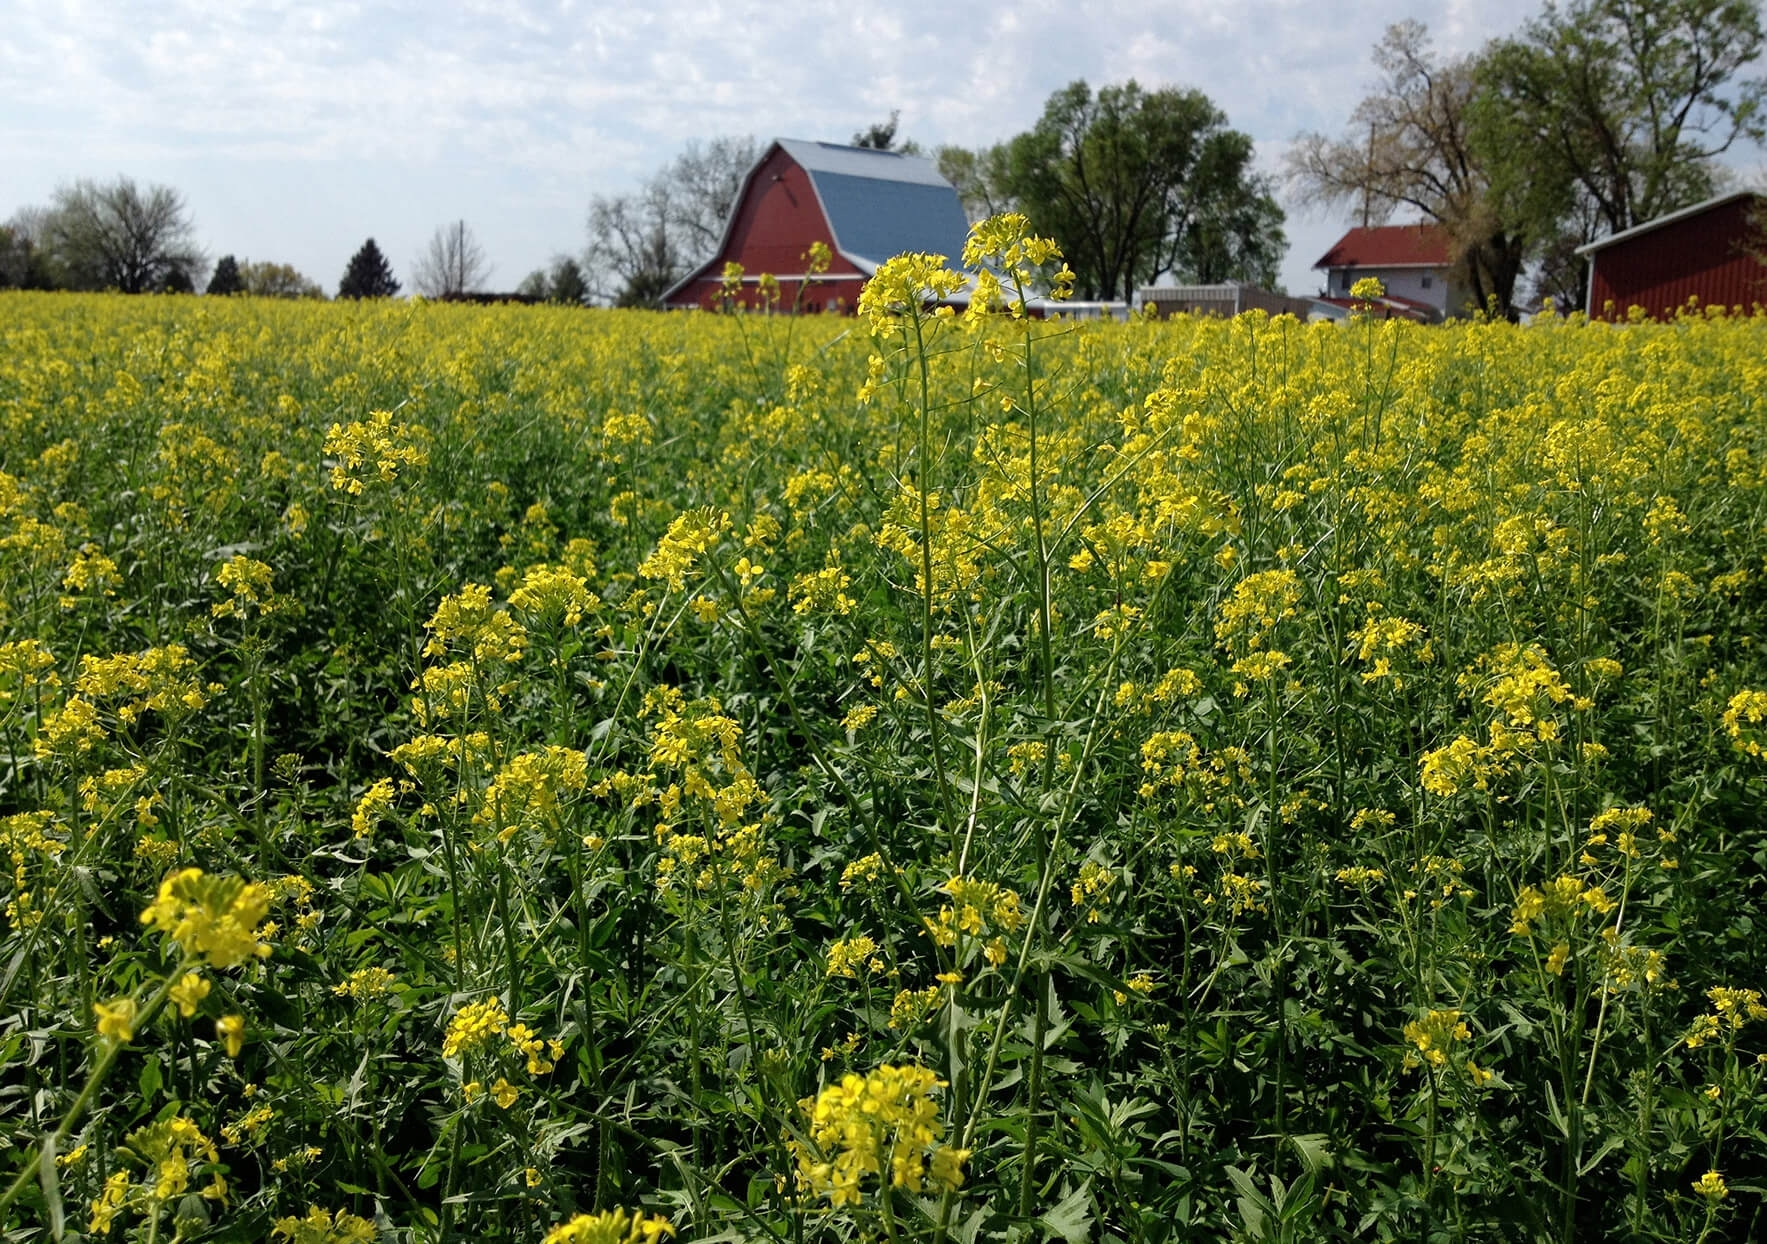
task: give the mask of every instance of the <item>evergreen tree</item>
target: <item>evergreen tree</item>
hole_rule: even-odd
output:
[[[562,255],[554,260],[548,284],[547,297],[550,302],[568,305],[581,305],[587,300],[589,293],[587,282],[581,267],[575,259]]]
[[[207,286],[206,293],[210,295],[227,295],[240,293],[245,289],[237,261],[233,255],[229,254],[221,257]]]
[[[338,290],[338,298],[370,298],[395,296],[400,291],[400,283],[394,279],[390,265],[373,239],[369,238],[351,258]]]

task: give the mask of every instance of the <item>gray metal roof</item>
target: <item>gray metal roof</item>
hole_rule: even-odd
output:
[[[1677,211],[1671,212],[1576,248],[1575,254],[1588,255],[1617,243],[1739,199],[1756,197],[1759,192],[1751,190],[1741,190],[1721,194]]]
[[[939,174],[933,161],[922,156],[815,141],[780,138],[775,140],[797,163],[812,173],[827,173],[934,186],[949,187],[949,183]]]
[[[777,144],[809,174],[841,254],[868,271],[892,256],[907,251],[944,254],[955,266],[960,260],[969,225],[956,189],[940,175],[933,161],[922,157],[813,141],[778,138]]]

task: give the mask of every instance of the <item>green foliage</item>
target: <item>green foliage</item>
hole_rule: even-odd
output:
[[[1762,319],[1690,315],[1673,324],[1300,324],[1286,318],[1077,324],[941,314],[916,295],[963,279],[914,257],[891,263],[863,321],[379,303],[4,295],[0,302],[0,1099],[0,1232],[113,1239],[621,1240],[766,1241],[1755,1240],[1767,1159],[1761,923],[1767,916],[1767,617]],[[1012,298],[1062,259],[1008,220],[974,236]]]
[[[245,292],[246,287],[241,275],[240,265],[233,255],[227,254],[219,259],[205,291],[209,295],[227,295]]]
[[[533,300],[565,305],[582,305],[589,298],[589,288],[581,267],[577,261],[569,256],[561,255],[555,257],[549,269],[537,269],[529,274],[516,289],[518,293]]]
[[[268,261],[249,261],[238,266],[238,274],[245,293],[258,297],[322,299],[324,295],[323,289],[290,265]]]
[[[887,121],[874,123],[852,136],[852,145],[861,148],[889,151],[897,151],[917,156],[922,150],[915,140],[898,138],[900,111],[892,108]]]
[[[401,284],[394,278],[391,266],[371,236],[351,258],[340,281],[337,296],[342,299],[380,298],[397,296]]]
[[[1762,139],[1767,80],[1743,75],[1761,54],[1763,35],[1759,6],[1751,0],[1576,0],[1562,7],[1550,5],[1517,36],[1497,42],[1485,53],[1478,70],[1479,94],[1469,121],[1494,183],[1515,204],[1532,236],[1571,242],[1552,247],[1554,265],[1545,278],[1581,307],[1585,261],[1571,253],[1574,245],[1626,229],[1711,196],[1717,183],[1717,159],[1741,142]]]
[[[1252,140],[1227,126],[1226,116],[1199,91],[1166,88],[1147,92],[1133,81],[1093,91],[1081,81],[1053,93],[1035,127],[986,152],[943,149],[939,163],[976,216],[1003,210],[1023,211],[1040,231],[1063,239],[1079,297],[1132,299],[1135,288],[1166,272],[1200,283],[1234,279],[1272,284],[1285,250],[1281,211],[1266,180],[1254,171]]]

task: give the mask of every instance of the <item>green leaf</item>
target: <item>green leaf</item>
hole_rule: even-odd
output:
[[[1332,1164],[1332,1157],[1329,1137],[1323,1134],[1299,1134],[1289,1136],[1288,1140],[1301,1160],[1308,1174],[1317,1176]]]
[[[151,1099],[157,1095],[163,1083],[163,1077],[158,1057],[150,1057],[145,1059],[138,1077],[138,1089],[144,1099]]]
[[[1038,1218],[1037,1223],[1046,1233],[1047,1238],[1059,1238],[1070,1244],[1084,1244],[1089,1239],[1092,1222],[1090,1211],[1089,1180]]]

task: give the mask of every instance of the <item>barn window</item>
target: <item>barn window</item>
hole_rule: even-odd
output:
[[[1427,289],[1432,288],[1433,280],[1433,276],[1429,274],[1424,274],[1421,279],[1422,288]]]

